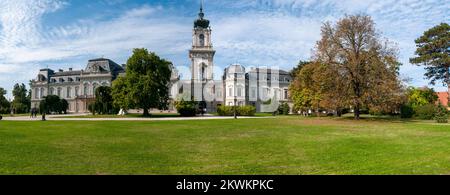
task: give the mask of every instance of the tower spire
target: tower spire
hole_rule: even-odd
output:
[[[203,0],[201,0],[200,5],[200,12],[203,12]]]
[[[199,15],[200,19],[203,19],[204,15],[203,10],[203,0],[200,0],[200,10]]]

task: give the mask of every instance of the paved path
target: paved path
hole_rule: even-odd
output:
[[[47,120],[50,121],[170,121],[193,120],[217,120],[230,119],[234,119],[234,117],[209,116],[201,117],[178,117],[156,118],[57,118],[60,117],[67,117],[86,116],[84,115],[50,115],[52,116],[47,116]],[[37,118],[30,118],[29,116],[11,117],[6,117],[4,116],[3,120],[8,121],[40,121],[42,117],[38,116]],[[260,118],[272,118],[270,117],[237,117],[241,119]]]

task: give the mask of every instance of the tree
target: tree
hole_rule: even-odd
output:
[[[407,101],[408,105],[410,105],[413,110],[416,111],[418,107],[427,105],[432,104],[433,104],[438,100],[438,96],[436,94],[434,90],[426,87],[422,88],[418,88],[410,87],[407,91]]]
[[[294,103],[294,110],[304,111],[313,110],[319,110],[321,99],[322,98],[321,83],[320,73],[322,68],[320,63],[310,63],[309,64],[303,65],[301,69],[295,75],[294,80],[290,87],[291,96]]]
[[[7,92],[4,88],[0,88],[0,114],[5,114],[9,113],[10,106],[10,102],[6,99],[5,94],[6,96]]]
[[[112,112],[113,110],[113,99],[111,95],[112,91],[111,87],[103,86],[99,87],[98,87],[95,92],[95,102],[96,112],[100,114],[108,114]]]
[[[125,77],[120,77],[113,81],[112,86],[111,93],[113,100],[113,106],[122,109],[127,110],[134,107],[132,99],[129,92],[131,87],[129,87],[130,85],[129,80]]]
[[[62,113],[67,114],[67,110],[69,107],[69,102],[68,104],[67,100],[63,99],[61,99],[59,105],[59,109],[60,107],[59,113]]]
[[[293,78],[295,78],[302,68],[306,65],[312,63],[309,61],[304,61],[300,60],[296,67],[293,68],[295,69],[291,70],[290,75]]]
[[[15,84],[15,85],[12,92],[13,94],[14,99],[12,103],[12,106],[16,114],[17,113],[25,113],[29,111],[31,104],[30,100],[28,97],[28,92],[25,85],[23,83],[21,84]]]
[[[351,104],[354,110],[355,119],[360,120],[360,112],[363,107],[374,108],[381,105],[395,105],[390,101],[397,98],[390,98],[398,95],[402,86],[398,78],[398,71],[400,64],[397,59],[395,48],[390,47],[389,41],[384,42],[380,41],[376,32],[374,23],[370,16],[363,15],[356,15],[352,16],[347,16],[340,20],[334,25],[328,22],[322,27],[322,39],[317,43],[316,58],[321,64],[325,64],[335,71],[330,78],[338,78],[340,85],[344,87],[342,90],[348,89],[347,91],[343,91],[345,100]]]
[[[126,76],[119,80],[113,87],[125,88],[123,89],[129,93],[125,94],[118,93],[118,89],[113,89],[113,95],[118,95],[113,97],[116,103],[129,106],[132,105],[137,108],[140,108],[144,110],[144,116],[149,116],[149,108],[162,108],[166,106],[169,98],[169,84],[172,71],[171,72],[172,63],[161,58],[154,53],[143,48],[141,49],[134,49],[133,54],[128,60],[127,63]],[[117,100],[123,95],[127,96],[122,100]]]
[[[66,100],[62,99],[59,98],[61,97],[54,95],[50,95],[45,97],[44,98],[40,103],[40,108],[39,108],[42,114],[47,113],[45,114],[56,113],[61,113],[66,111],[68,107],[68,104]]]
[[[450,87],[450,59],[449,55],[450,51],[450,25],[446,23],[441,23],[441,24],[432,28],[427,31],[420,37],[415,41],[417,48],[415,53],[416,57],[410,59],[410,63],[422,66],[426,66],[426,72],[425,76],[429,79],[431,79],[431,84],[435,85],[436,81],[442,81],[446,86]],[[450,103],[450,95],[448,100]]]

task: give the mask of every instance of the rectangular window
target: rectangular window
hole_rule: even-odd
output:
[[[284,99],[288,99],[289,98],[288,95],[288,89],[285,89],[284,92]]]

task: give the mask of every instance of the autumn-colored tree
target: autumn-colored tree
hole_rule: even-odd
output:
[[[416,57],[410,59],[410,63],[425,66],[427,71],[425,75],[428,79],[431,79],[431,84],[435,85],[436,81],[442,81],[446,86],[450,87],[450,56],[449,58],[450,51],[450,25],[446,23],[441,23],[441,24],[432,28],[427,31],[419,38],[415,41],[417,48],[415,53]],[[448,100],[450,103],[450,95]]]
[[[302,68],[297,70],[296,76],[290,87],[291,97],[294,103],[294,110],[302,111],[305,112],[309,110],[318,110],[320,105],[321,97],[320,80],[318,75],[321,65],[317,63],[310,63],[302,66]]]
[[[383,42],[379,39],[379,35],[376,32],[373,20],[368,15],[355,15],[353,16],[347,16],[340,20],[334,25],[328,22],[322,27],[322,39],[317,43],[316,60],[322,64],[327,64],[333,71],[330,77],[338,80],[339,86],[342,86],[342,97],[349,102],[350,102],[354,110],[355,119],[360,119],[360,111],[363,106],[380,109],[392,109],[398,105],[392,101],[398,99],[401,95],[401,84],[398,78],[399,63],[396,56],[397,50],[389,45],[388,41]]]

